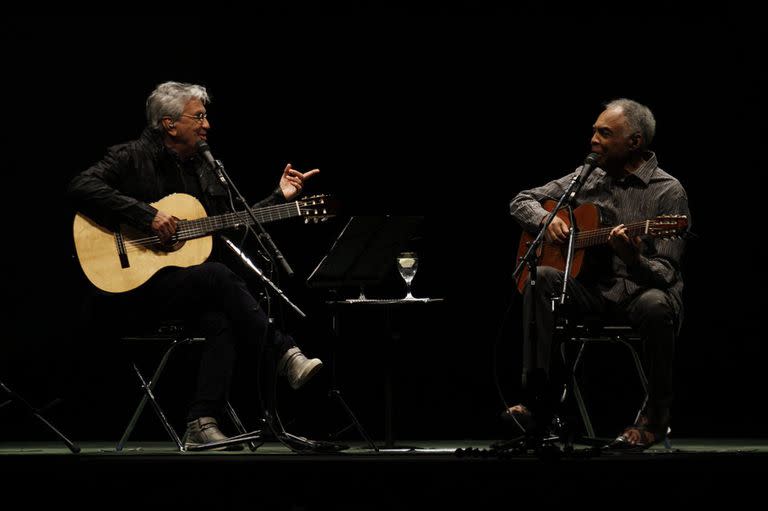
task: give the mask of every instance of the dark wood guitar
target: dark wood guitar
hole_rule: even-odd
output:
[[[574,209],[574,214],[577,230],[570,274],[573,278],[578,275],[584,262],[585,249],[608,243],[608,236],[613,227],[600,227],[600,217],[598,208],[593,204],[584,204]],[[665,215],[654,218],[625,224],[628,237],[642,236],[657,238],[672,238],[680,236],[688,227],[688,218],[683,215]],[[567,243],[562,244],[544,241],[537,250],[538,264],[554,267],[564,272],[567,252]],[[524,256],[534,238],[533,234],[524,231],[518,246],[517,261]],[[528,279],[528,269],[526,266],[521,273],[517,285],[519,292],[523,292]],[[549,199],[541,204],[547,211],[551,211],[557,203]],[[570,224],[567,210],[560,210],[556,215],[568,224]]]

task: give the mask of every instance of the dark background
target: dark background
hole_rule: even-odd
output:
[[[425,215],[423,237],[416,243],[421,259],[413,290],[417,296],[445,297],[447,302],[397,316],[404,336],[394,349],[397,438],[491,438],[506,434],[497,417],[502,405],[493,381],[495,368],[507,401],[518,399],[520,304],[510,281],[520,229],[508,218],[508,200],[519,190],[543,183],[575,168],[589,151],[590,128],[604,101],[627,96],[651,106],[658,123],[655,146],[662,168],[679,178],[688,191],[695,233],[684,262],[686,319],[677,349],[677,397],[673,425],[677,436],[763,436],[765,420],[764,267],[759,246],[764,230],[759,209],[764,186],[765,84],[762,27],[749,16],[576,18],[531,16],[500,12],[493,16],[439,17],[392,15],[345,17],[33,18],[8,18],[0,23],[3,48],[3,171],[8,218],[3,264],[5,297],[0,344],[0,377],[38,404],[59,396],[65,400],[49,413],[78,439],[116,439],[139,394],[125,358],[110,339],[95,341],[82,334],[81,304],[88,288],[72,254],[71,213],[63,197],[67,180],[102,157],[106,146],[136,138],[144,126],[144,101],[156,84],[170,79],[204,84],[212,95],[210,145],[248,198],[255,201],[273,188],[286,162],[300,169],[321,168],[307,191],[333,193],[344,206],[343,215],[324,225],[275,224],[269,228],[298,275],[281,281],[287,292],[311,317],[303,322],[286,311],[287,324],[307,353],[339,358],[337,382],[374,436],[381,436],[383,397],[380,380],[388,353],[378,313],[346,313],[341,340],[332,339],[325,291],[307,289],[304,282],[351,214]],[[325,397],[333,371],[328,371],[300,393],[279,392],[285,421],[298,432],[321,436],[346,421],[339,408]],[[247,362],[242,362],[233,399],[247,417],[260,413]],[[631,369],[627,360],[595,365],[597,387],[614,388]],[[185,377],[169,377],[165,397],[174,421],[181,427]],[[23,439],[51,436],[21,417],[2,419],[6,437]],[[405,288],[393,271],[370,296],[401,296]],[[163,436],[155,420],[146,417],[143,435]],[[168,370],[185,373],[183,362]]]

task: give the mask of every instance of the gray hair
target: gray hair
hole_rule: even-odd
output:
[[[643,145],[640,149],[645,149],[654,139],[656,122],[653,114],[649,108],[635,101],[624,98],[620,98],[611,101],[605,104],[605,110],[617,108],[621,109],[625,117],[630,128],[634,131],[639,131],[643,138]]]
[[[193,84],[169,81],[158,85],[150,95],[146,102],[146,114],[148,126],[155,130],[162,130],[162,118],[169,117],[174,121],[180,118],[187,103],[191,100],[195,99],[199,100],[204,104],[208,104],[210,99],[205,87]]]

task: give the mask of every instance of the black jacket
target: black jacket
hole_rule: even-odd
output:
[[[108,228],[116,229],[119,224],[125,223],[147,232],[157,212],[149,203],[157,201],[170,193],[183,192],[197,197],[203,204],[209,216],[229,211],[227,193],[214,174],[208,170],[202,158],[197,155],[182,163],[176,155],[165,147],[159,132],[147,128],[137,140],[110,147],[104,158],[72,179],[67,190],[67,194],[75,209]],[[253,206],[260,207],[285,202],[279,186],[266,198]]]

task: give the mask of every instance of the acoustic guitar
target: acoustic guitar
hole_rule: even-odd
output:
[[[608,237],[613,227],[601,227],[599,209],[593,204],[583,204],[573,210],[577,231],[574,242],[574,253],[571,264],[570,277],[577,277],[584,263],[585,249],[608,243]],[[678,237],[684,233],[688,226],[688,218],[684,215],[662,215],[654,218],[625,224],[627,235],[631,238],[638,236],[657,238],[671,238]],[[567,252],[567,243],[557,243],[544,241],[537,249],[538,265],[551,266],[564,272]],[[532,233],[524,232],[519,243],[517,257],[518,262],[524,256],[535,237]],[[523,292],[528,279],[529,267],[525,266],[519,277],[517,286],[519,293]],[[570,220],[567,210],[562,209],[556,215],[570,225]],[[543,207],[550,212],[556,206],[556,201],[548,200],[542,203]]]
[[[156,208],[181,219],[177,224],[177,230],[170,244],[162,244],[158,237],[124,225],[117,231],[109,230],[80,213],[76,214],[73,226],[73,232],[76,251],[80,265],[90,282],[99,289],[111,293],[120,293],[136,289],[161,269],[169,266],[186,267],[202,263],[210,256],[213,243],[212,234],[218,231],[254,223],[247,211],[208,216],[202,204],[195,197],[177,192],[151,204]],[[305,223],[323,221],[333,216],[333,201],[326,195],[315,195],[305,199],[283,204],[251,209],[260,224],[294,217],[304,217]]]

